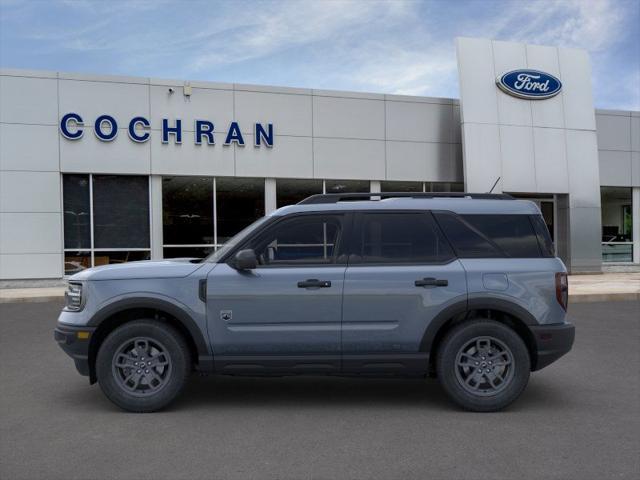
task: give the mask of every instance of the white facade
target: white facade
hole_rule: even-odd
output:
[[[0,72],[0,280],[62,278],[65,262],[63,176],[70,174],[140,175],[148,177],[149,207],[149,257],[163,257],[163,178],[183,176],[210,177],[214,187],[214,222],[216,215],[215,184],[230,178],[252,178],[264,183],[264,211],[276,209],[278,183],[290,179],[319,180],[324,190],[330,180],[364,180],[373,191],[395,186],[388,181],[429,182],[416,188],[440,190],[461,189],[484,192],[500,177],[496,190],[529,196],[549,195],[554,203],[558,251],[573,270],[600,270],[600,186],[624,187],[633,193],[633,255],[638,263],[640,184],[640,112],[593,111],[588,58],[584,52],[485,40],[458,40],[461,100],[201,82],[170,81],[161,79],[4,70]],[[548,100],[527,101],[508,96],[495,87],[495,76],[504,70],[536,66],[562,79],[563,92]],[[82,116],[84,133],[81,139],[70,140],[61,135],[60,120],[70,111]],[[94,133],[94,120],[107,113],[118,122],[118,135],[110,142],[101,141]],[[150,121],[150,140],[140,143],[129,138],[128,124],[136,116]],[[195,143],[195,119],[215,123],[215,145]],[[255,123],[273,124],[273,147],[254,146]],[[162,143],[162,119],[173,126],[178,118],[182,121],[182,142],[178,144],[173,136]],[[223,145],[232,121],[238,124],[246,145]],[[220,232],[213,232],[211,244],[219,244]],[[611,223],[620,210],[613,209]]]

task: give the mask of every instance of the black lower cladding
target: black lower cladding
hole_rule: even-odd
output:
[[[570,351],[573,345],[575,337],[575,328],[573,324],[569,323],[537,326],[530,326],[536,342],[537,350],[537,360],[532,370],[534,371],[542,369],[555,361]]]
[[[90,372],[88,356],[90,340],[95,328],[91,327],[64,325],[58,324],[54,331],[54,338],[60,346],[74,361],[76,368],[81,375],[89,376]],[[87,338],[78,338],[78,332],[88,332]]]

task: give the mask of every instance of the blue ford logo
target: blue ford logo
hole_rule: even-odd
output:
[[[547,73],[535,70],[515,70],[504,73],[496,79],[497,86],[506,93],[516,97],[527,99],[544,99],[552,97],[556,95],[561,91],[562,85],[559,79]]]

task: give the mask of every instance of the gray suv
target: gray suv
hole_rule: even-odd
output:
[[[370,376],[436,376],[451,399],[466,410],[495,411],[512,403],[524,390],[531,372],[545,367],[572,349],[575,328],[566,319],[568,289],[565,265],[555,255],[551,238],[539,210],[532,202],[516,200],[507,195],[465,194],[362,193],[312,196],[295,205],[282,208],[248,226],[208,258],[137,262],[89,269],[69,277],[66,303],[55,330],[55,339],[73,359],[79,372],[98,384],[113,403],[128,411],[149,412],[165,407],[179,394],[192,371],[229,375],[277,376],[303,374]]]

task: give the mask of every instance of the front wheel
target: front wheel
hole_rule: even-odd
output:
[[[122,325],[109,334],[101,345],[96,360],[96,371],[98,383],[106,396],[115,404],[126,410],[134,412],[151,412],[165,407],[178,396],[185,384],[191,369],[190,356],[187,344],[181,334],[171,326],[161,322],[152,320],[137,320]]]
[[[527,385],[530,373],[530,359],[526,345],[516,332],[504,324],[492,320],[479,319],[464,322],[453,328],[445,337],[438,351],[436,367],[439,380],[447,394],[459,405],[465,409],[479,412],[496,411],[504,408],[517,399]]]

